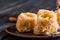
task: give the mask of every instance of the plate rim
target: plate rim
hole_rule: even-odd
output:
[[[5,32],[11,35],[19,37],[28,38],[50,38],[59,37],[59,35],[57,36],[52,36],[54,35],[50,36],[44,36],[46,37],[40,36],[33,36],[21,35],[13,33],[9,31],[8,32],[8,28],[15,25],[16,24],[12,25],[11,25],[5,29]]]

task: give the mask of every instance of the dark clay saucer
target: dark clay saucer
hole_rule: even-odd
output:
[[[15,25],[11,25],[7,28],[6,29],[5,31],[9,34],[19,37],[28,38],[49,38],[60,37],[60,34],[49,36],[39,35],[35,35],[31,32],[26,33],[28,32],[24,33],[20,33],[16,30],[16,26]]]

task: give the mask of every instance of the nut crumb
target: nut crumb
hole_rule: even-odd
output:
[[[9,17],[9,21],[14,22],[18,21],[17,20],[17,18],[13,17]]]

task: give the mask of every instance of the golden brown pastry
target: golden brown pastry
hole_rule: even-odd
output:
[[[57,21],[59,25],[59,29],[57,30],[60,30],[60,9],[59,9],[55,11],[57,15]]]
[[[57,15],[57,20],[60,26],[60,9],[59,9],[55,11]]]
[[[20,32],[28,32],[32,30],[34,29],[32,28],[36,25],[37,19],[37,15],[33,13],[27,12],[25,13],[21,13],[18,17],[16,25],[17,30]]]
[[[37,35],[41,34],[46,35],[50,35],[56,33],[58,30],[59,24],[58,26],[57,19],[57,15],[52,11],[42,9],[38,11],[37,18],[37,23],[38,25],[34,27],[34,34],[39,34]]]

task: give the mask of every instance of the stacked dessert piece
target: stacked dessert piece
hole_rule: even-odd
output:
[[[36,35],[42,35],[40,34],[45,35],[49,35],[56,34],[58,32],[60,23],[60,18],[59,14],[60,16],[60,11],[59,10],[53,11],[42,9],[40,9],[37,13],[37,14],[29,12],[23,13],[20,14],[17,19],[16,28],[18,32],[27,32],[34,31],[32,32]]]

